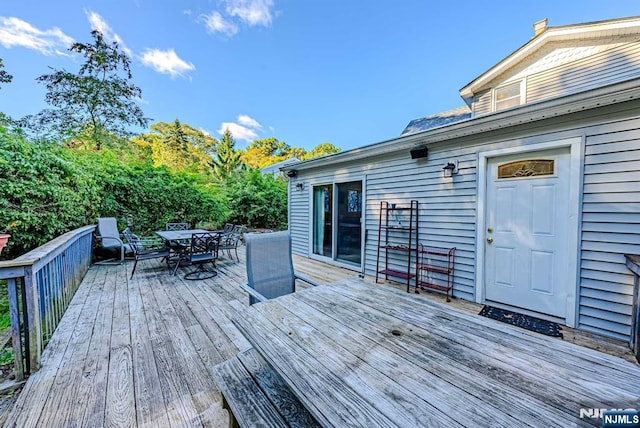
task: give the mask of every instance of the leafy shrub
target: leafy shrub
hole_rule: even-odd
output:
[[[0,127],[0,230],[5,230],[12,235],[10,243],[10,254],[16,255],[38,246],[67,231],[87,224],[87,217],[95,217],[95,209],[98,204],[100,188],[90,173],[79,168],[67,158],[59,146],[26,142],[19,134],[9,133]]]
[[[274,178],[271,174],[262,175],[260,171],[255,169],[251,169],[237,172],[227,181],[226,192],[229,203],[230,216],[229,220],[234,223],[241,224],[254,228],[266,228],[285,229],[287,225],[287,184],[282,178]]]
[[[223,224],[229,215],[226,200],[217,187],[208,183],[205,176],[172,173],[164,168],[155,168],[149,164],[132,158],[132,152],[120,152],[116,149],[95,151],[77,150],[54,144],[27,142],[19,133],[9,132],[0,127],[0,231],[6,231],[12,235],[8,250],[3,251],[3,256],[14,257],[45,243],[66,231],[89,224],[95,224],[98,217],[112,216],[118,218],[121,227],[128,225],[138,232],[145,233],[164,228],[165,223],[171,221],[187,221],[193,225],[202,221],[217,225]]]

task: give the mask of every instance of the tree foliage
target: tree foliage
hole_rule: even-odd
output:
[[[181,123],[177,118],[173,123],[159,122],[151,125],[151,132],[133,138],[132,142],[145,152],[146,156],[151,158],[154,166],[165,166],[173,171],[193,172],[207,175],[211,174],[211,161],[217,150],[218,141],[209,135],[188,125]]]
[[[35,79],[46,86],[46,102],[55,108],[44,110],[29,122],[40,129],[55,130],[54,135],[73,136],[87,133],[98,149],[111,138],[109,134],[128,135],[130,126],[146,127],[148,122],[137,102],[141,97],[141,89],[133,84],[129,58],[120,48],[117,42],[107,43],[99,31],[95,30],[91,32],[93,39],[92,43],[74,43],[69,50],[84,56],[84,62],[76,74],[63,70],[55,70],[51,73],[43,75]]]
[[[214,177],[220,181],[223,181],[229,177],[242,166],[241,152],[235,149],[235,141],[230,131],[226,128],[218,145],[216,158],[212,160],[211,164],[213,168]]]
[[[8,256],[16,256],[36,247],[71,229],[96,222],[97,217],[112,216],[117,218],[121,227],[129,225],[142,234],[163,228],[166,222],[177,220],[191,223],[206,222],[215,226],[223,224],[229,216],[226,198],[218,186],[213,186],[195,174],[174,173],[163,167],[153,167],[150,162],[136,162],[129,156],[122,155],[125,148],[105,148],[99,151],[71,150],[66,146],[28,142],[19,134],[11,133],[0,127],[0,231],[6,231],[12,235]]]
[[[6,71],[4,69],[4,64],[2,59],[0,57],[0,83],[4,83],[3,84],[12,82],[13,76]]]
[[[281,178],[275,178],[270,174],[262,175],[258,169],[249,169],[236,172],[227,182],[225,186],[230,214],[229,220],[237,224],[243,224],[253,228],[285,229],[287,225],[287,183]]]
[[[313,149],[303,154],[300,159],[303,160],[307,160],[318,157],[336,153],[340,152],[341,149],[330,143],[321,143],[313,148]]]
[[[96,218],[99,211],[100,188],[92,171],[80,168],[69,159],[68,154],[61,146],[28,143],[20,136],[0,128],[0,230],[4,229],[12,235],[11,245],[13,254],[18,254],[42,244],[56,236],[74,228],[87,224],[87,218]]]

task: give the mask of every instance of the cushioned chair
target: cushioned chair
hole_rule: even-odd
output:
[[[196,265],[196,269],[186,274],[184,278],[188,280],[206,279],[211,278],[217,275],[215,268],[215,261],[217,260],[220,240],[220,233],[193,233],[191,239],[190,244],[187,250],[180,253],[173,271],[174,276],[182,262],[187,262],[192,265]],[[212,267],[208,269],[204,268],[207,263],[211,263]]]
[[[142,239],[131,232],[129,228],[127,228],[123,231],[123,235],[127,242],[127,243],[133,250],[135,260],[131,275],[132,279],[137,266],[138,261],[143,260],[147,260],[157,258],[168,259],[171,250],[157,241],[157,239]]]
[[[313,286],[320,285],[306,276],[295,273],[292,260],[290,233],[288,231],[262,234],[245,234],[246,248],[246,266],[248,283],[240,286],[249,293],[249,305],[295,292],[295,280],[299,279]]]
[[[107,250],[117,250],[119,253],[119,259],[108,259],[95,264],[110,264],[117,260],[118,265],[124,260],[126,253],[132,253],[133,251],[130,245],[125,244],[122,239],[117,227],[117,222],[115,218],[111,217],[107,218],[98,218],[97,232],[101,241],[101,248]]]

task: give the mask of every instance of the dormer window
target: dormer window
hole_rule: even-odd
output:
[[[517,81],[495,88],[494,93],[494,111],[498,111],[504,109],[523,104],[523,81]]]

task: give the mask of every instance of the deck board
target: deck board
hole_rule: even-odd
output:
[[[213,367],[251,346],[231,321],[231,317],[248,304],[248,295],[238,287],[246,278],[243,251],[239,251],[241,262],[233,262],[225,257],[218,262],[219,276],[208,280],[186,281],[182,278],[189,268],[181,268],[174,277],[157,259],[139,262],[134,278],[130,279],[133,261],[120,265],[93,265],[88,272],[43,354],[43,367],[28,378],[3,426],[37,427],[42,426],[123,426],[228,427],[228,413],[222,407],[222,398],[213,376]],[[324,283],[351,275],[355,272],[304,261],[302,271],[314,270],[316,275],[325,275]]]
[[[238,285],[246,281],[244,251],[240,251],[240,264],[223,257],[218,263],[219,276],[208,280],[186,281],[182,278],[189,268],[180,269],[174,277],[157,259],[140,262],[134,278],[130,279],[132,261],[118,266],[98,265],[91,267],[44,352],[42,368],[30,377],[3,426],[119,426],[222,427],[228,424],[228,413],[222,408],[221,395],[213,376],[213,367],[252,346],[231,320],[241,310],[248,306],[248,296]],[[509,335],[498,325],[479,334],[473,343],[463,344],[474,349],[478,359],[474,381],[465,389],[469,374],[460,372],[457,376],[460,402],[474,403],[474,397],[481,393],[483,384],[491,383],[491,364],[513,367],[511,373],[520,373],[520,380],[540,383],[539,395],[525,397],[513,407],[520,414],[519,421],[526,424],[535,418],[535,404],[541,400],[550,400],[554,394],[571,394],[548,374],[518,369],[518,361],[501,361],[497,354],[503,346],[530,348],[530,352],[540,352],[543,361],[549,352],[539,343],[526,343],[517,334]],[[295,269],[322,283],[333,282],[358,273],[294,256]],[[353,322],[370,323],[369,337],[352,337],[363,350],[370,339],[383,334],[375,320],[353,312]],[[412,312],[408,306],[388,310],[404,311],[407,326],[422,316],[425,323],[436,322],[447,313],[435,312],[428,316]],[[325,332],[327,339],[322,343],[309,343],[309,349],[331,349],[331,335],[340,326],[328,324],[316,327]],[[453,354],[450,361],[431,360],[429,364],[454,372],[462,367]],[[392,368],[394,358],[385,348],[374,354],[380,363]],[[335,307],[337,297],[326,296],[327,310],[349,311],[349,307]],[[600,354],[586,348],[581,352],[597,364]],[[340,361],[326,373],[348,368],[349,361]],[[406,379],[407,387],[417,387],[421,382],[409,374]],[[492,393],[497,406],[506,406],[498,390]],[[568,356],[559,368],[569,371],[574,358]],[[476,316],[468,313],[458,316],[461,328],[466,328],[465,317]],[[414,355],[416,365],[425,365],[424,356]],[[615,366],[606,370],[623,381]],[[311,322],[304,313],[300,312],[300,320]],[[430,410],[414,409],[415,416]],[[369,298],[376,299],[375,287]],[[559,415],[543,415],[548,420]],[[385,284],[378,287],[390,288],[394,285]],[[371,391],[371,397],[379,397],[378,393]],[[433,376],[433,385],[439,380]]]

